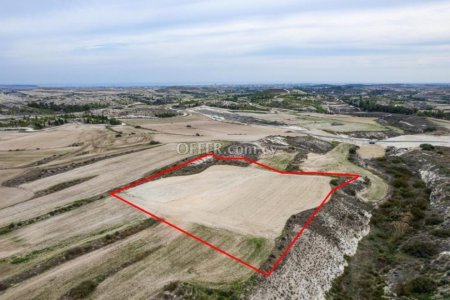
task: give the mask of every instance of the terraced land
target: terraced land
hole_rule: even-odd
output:
[[[222,146],[244,140],[257,148],[262,146],[254,140],[286,130],[274,127],[233,124],[225,126],[220,122],[197,115],[171,122],[159,128],[155,122],[116,126],[71,124],[39,131],[23,132],[5,132],[0,143],[1,155],[9,159],[2,161],[0,173],[2,199],[0,209],[0,298],[47,299],[90,297],[102,299],[145,298],[159,294],[170,285],[180,282],[212,288],[226,289],[254,276],[254,271],[156,221],[109,196],[109,191],[188,158],[193,154],[178,154],[175,140],[186,136],[174,135],[169,126],[181,126],[186,131],[200,131],[200,135],[190,134],[188,141],[213,142],[214,131],[222,141]],[[275,239],[292,213],[315,207],[330,188],[330,178],[291,176],[290,178],[251,166],[233,166],[217,165],[197,174],[164,178],[135,189],[142,202],[149,195],[145,189],[156,190],[151,185],[156,183],[161,202],[169,203],[174,199],[166,197],[168,193],[184,202],[160,207],[177,218],[190,231],[256,266],[261,266],[271,254]],[[274,156],[261,154],[261,160],[284,169],[296,157],[295,152],[281,150]],[[213,203],[209,199],[222,199]],[[188,214],[195,209],[198,214]]]
[[[68,124],[35,131],[4,131],[0,136],[0,299],[150,299],[159,299],[240,297],[253,299],[282,298],[289,294],[304,299],[324,296],[332,281],[342,272],[346,257],[355,253],[358,242],[367,233],[370,216],[368,206],[376,205],[390,194],[389,184],[364,160],[383,159],[387,146],[369,145],[367,138],[350,138],[347,134],[349,129],[365,132],[382,132],[392,130],[370,118],[291,112],[277,110],[261,113],[228,111],[211,107],[210,111],[224,114],[224,118],[199,112],[201,107],[167,119],[123,118],[123,125]],[[109,192],[119,187],[208,151],[201,143],[219,144],[221,151],[237,145],[251,152],[240,154],[281,170],[342,172],[362,174],[362,178],[349,188],[334,195],[273,275],[265,280],[252,270],[155,220],[110,196]],[[124,197],[255,266],[265,269],[273,263],[331,188],[340,184],[340,179],[320,176],[282,175],[248,164],[210,164],[205,162],[184,173],[169,175],[123,192]],[[179,153],[179,143],[194,145],[194,152]],[[426,134],[426,140],[436,137]]]

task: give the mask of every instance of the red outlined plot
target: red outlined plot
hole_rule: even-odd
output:
[[[208,247],[215,250],[249,268],[267,277],[271,275],[295,244],[330,197],[338,190],[358,179],[361,176],[357,174],[345,173],[322,172],[286,171],[281,171],[261,163],[257,162],[245,157],[231,156],[220,156],[213,153],[207,153],[164,170],[158,173],[148,176],[137,181],[124,186],[111,192],[110,195],[138,210],[161,222],[194,239]],[[349,178],[345,182],[331,189],[313,212],[299,231],[277,259],[271,268],[267,272],[235,256],[220,248],[172,223],[137,205],[129,201],[118,194],[126,190],[152,180],[207,157],[211,157],[217,160],[228,160],[243,161],[280,174],[291,175],[312,175]]]

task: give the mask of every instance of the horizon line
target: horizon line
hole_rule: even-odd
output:
[[[357,85],[373,86],[380,85],[403,85],[407,86],[420,85],[450,85],[450,82],[284,82],[266,82],[228,83],[224,82],[220,83],[191,83],[187,82],[183,83],[170,82],[154,83],[139,83],[134,83],[66,83],[37,84],[33,83],[15,83],[7,84],[0,83],[0,88],[16,87],[29,88],[120,88],[143,87],[181,87],[185,86],[194,87],[229,86],[310,86],[327,85],[334,86]]]

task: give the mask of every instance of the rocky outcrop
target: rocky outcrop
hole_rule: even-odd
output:
[[[334,279],[343,273],[346,262],[346,257],[353,255],[356,251],[359,240],[369,232],[370,207],[356,198],[339,191],[322,209],[289,253],[271,276],[267,278],[261,278],[250,295],[249,299],[325,299],[325,294],[331,287]],[[283,235],[276,243],[284,250],[283,240],[287,244],[301,227],[313,211],[309,210],[292,217],[288,222]],[[266,268],[271,264],[267,263]]]

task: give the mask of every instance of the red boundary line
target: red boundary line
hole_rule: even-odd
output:
[[[148,176],[112,191],[110,195],[157,220],[158,221],[167,225],[200,242],[205,245],[244,265],[261,274],[267,277],[271,275],[286,256],[321,209],[333,193],[358,179],[361,175],[349,173],[319,172],[289,171],[282,171],[258,162],[257,162],[245,157],[220,156],[213,153],[208,153],[199,156],[187,161],[171,167],[155,174]],[[314,175],[351,178],[341,184],[333,188],[329,192],[310,216],[302,227],[297,233],[293,239],[280,255],[269,271],[264,271],[216,246],[189,232],[166,220],[129,201],[118,195],[121,192],[149,181],[188,165],[206,157],[212,157],[217,160],[235,160],[244,161],[280,174],[301,175]]]

